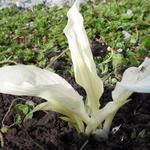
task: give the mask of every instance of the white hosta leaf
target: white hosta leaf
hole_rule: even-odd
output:
[[[119,109],[121,107],[128,102],[130,101],[128,100],[123,100],[121,101],[113,101],[108,103],[103,107],[105,108],[100,109],[100,110],[95,117],[98,119],[96,120],[103,121],[104,120]]]
[[[100,125],[102,125],[105,120],[107,120],[107,118],[108,118],[118,111],[118,109],[128,102],[130,101],[126,100],[123,100],[121,101],[113,101],[108,103],[104,106],[105,107],[101,109],[95,114],[93,123],[92,125],[88,125],[86,129],[86,134],[88,135],[92,132]],[[109,134],[109,131],[108,132]]]
[[[43,110],[44,111],[52,111],[60,113],[65,115],[69,117],[62,117],[63,120],[70,122],[70,120],[74,121],[72,122],[73,126],[75,124],[77,129],[78,129],[79,134],[80,132],[84,132],[84,125],[82,119],[82,118],[75,113],[66,108],[60,103],[59,103],[56,101],[51,99],[50,101],[44,102],[38,105],[26,116],[25,120],[28,119],[28,115],[29,116],[33,113],[37,111]],[[68,119],[63,119],[63,118],[67,118]]]
[[[119,85],[124,88],[131,91],[141,93],[150,93],[150,75],[145,79],[144,79],[139,82],[135,84],[124,84],[120,83]]]
[[[96,67],[93,58],[88,39],[86,32],[84,28],[83,22],[83,18],[79,11],[79,8],[80,0],[76,0],[76,1],[72,7],[68,12],[68,23],[64,30],[64,32],[67,37],[68,41],[74,68],[76,82],[80,85],[86,90],[88,101],[88,106],[93,110],[91,111],[96,111],[99,107],[99,99],[103,92],[103,85],[102,81],[98,76],[96,72]]]
[[[129,96],[134,92],[138,92],[149,93],[150,91],[150,58],[148,57],[146,57],[143,63],[138,67],[131,67],[126,70],[123,75],[121,82],[118,82],[113,92],[112,93],[113,100],[123,100],[128,99]]]
[[[33,113],[40,110],[47,111],[51,111],[58,112],[65,115],[70,116],[71,116],[72,112],[71,112],[66,109],[64,109],[64,107],[59,103],[56,102],[58,101],[51,100],[50,101],[44,102],[36,106],[36,107],[28,114]]]
[[[70,84],[61,77],[58,75],[52,72],[33,66],[19,65],[17,65],[13,66],[7,66],[0,68],[0,92],[3,93],[17,95],[37,96],[47,100],[54,104],[57,103],[62,105],[65,110],[65,108],[75,113],[80,114],[83,118],[85,117],[86,118],[87,116],[85,112],[84,104],[82,100],[82,97],[74,90]]]

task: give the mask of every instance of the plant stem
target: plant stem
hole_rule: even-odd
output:
[[[1,147],[4,147],[4,141],[2,133],[0,131],[0,137]]]

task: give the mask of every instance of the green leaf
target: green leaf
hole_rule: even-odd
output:
[[[146,130],[144,129],[141,131],[140,131],[137,137],[138,138],[143,138],[145,136],[146,132]]]
[[[123,55],[118,53],[119,54],[113,54],[112,61],[113,68],[116,68],[125,64],[126,62],[126,61]]]
[[[150,35],[146,35],[141,38],[141,42],[146,48],[150,48]]]
[[[131,133],[131,139],[135,139],[137,136],[136,129],[134,128]]]
[[[138,133],[140,134],[137,134],[137,132],[135,128],[134,128],[131,133],[131,137],[132,139],[136,139],[143,138],[145,136],[146,132],[146,130],[144,128],[143,130]]]
[[[139,62],[135,56],[130,56],[129,59],[132,66],[138,66],[139,64]]]
[[[17,123],[21,123],[23,121],[20,115],[18,114],[16,114],[14,118],[14,122]]]
[[[9,128],[5,126],[1,128],[1,132],[3,133],[7,133],[9,129]]]
[[[29,111],[29,109],[28,105],[21,104],[17,104],[14,109],[16,113],[22,112],[26,115]]]

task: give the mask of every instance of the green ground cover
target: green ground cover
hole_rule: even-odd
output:
[[[116,78],[118,77],[116,69],[125,65],[131,66],[137,66],[141,63],[145,56],[150,55],[150,3],[146,0],[119,0],[121,1],[113,0],[109,0],[105,3],[99,2],[98,1],[94,4],[89,1],[87,5],[83,5],[81,10],[84,16],[85,20],[85,27],[89,37],[90,41],[97,40],[97,39],[109,47],[111,47],[111,49],[105,57],[95,57],[95,62],[96,62],[99,74],[106,74],[111,73],[115,74]],[[9,59],[18,63],[23,59],[24,64],[35,64],[43,68],[47,66],[49,62],[53,61],[62,57],[66,57],[62,52],[69,56],[68,49],[67,41],[65,35],[63,34],[63,30],[67,22],[67,18],[66,14],[69,7],[67,5],[62,8],[55,7],[50,9],[43,5],[44,4],[39,4],[33,8],[33,11],[29,10],[22,10],[18,9],[14,6],[0,10],[0,62],[2,62]],[[126,39],[123,33],[125,31],[132,35]],[[63,65],[71,64],[70,59],[67,59]],[[54,56],[56,55],[48,57],[52,53],[56,53],[61,57]],[[70,73],[70,67],[66,68]],[[107,63],[100,64],[105,61]],[[110,63],[112,67],[109,68]]]

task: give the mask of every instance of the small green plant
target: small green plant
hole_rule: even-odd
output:
[[[15,105],[14,110],[13,108],[14,114],[14,122],[16,123],[20,123],[24,121],[24,120],[26,116],[26,120],[27,119],[26,115],[29,114],[31,115],[28,115],[28,119],[32,118],[32,113],[30,113],[34,107],[35,104],[31,101],[28,101],[24,104],[19,104]]]
[[[3,121],[1,131],[3,133],[7,133],[9,131],[9,127],[10,129],[13,125],[22,123],[25,119],[31,119],[33,115],[34,114],[30,113],[33,109],[35,106],[35,104],[31,101],[26,101],[26,103],[24,104],[16,104],[12,110],[13,110],[13,120],[14,118],[13,124],[9,125],[5,125],[4,122],[4,120]],[[27,115],[28,113],[28,117]],[[4,119],[5,117],[6,117],[5,115]]]
[[[144,129],[138,133],[135,128],[134,128],[131,133],[131,139],[136,139],[143,138],[146,134],[146,130]]]
[[[65,28],[64,32],[68,40],[69,46],[70,51],[74,69],[75,78],[77,83],[85,89],[87,95],[86,102],[83,101],[83,97],[78,94],[68,82],[58,75],[52,72],[30,65],[23,65],[5,66],[0,69],[0,92],[5,93],[19,95],[37,96],[46,99],[47,101],[36,106],[29,114],[30,115],[36,111],[43,110],[49,110],[53,111],[58,112],[65,115],[65,117],[61,117],[62,119],[71,123],[76,129],[80,133],[84,134],[88,136],[92,134],[96,135],[95,137],[103,138],[107,138],[111,125],[113,119],[117,111],[125,104],[129,102],[128,97],[134,92],[143,92],[150,93],[150,58],[146,57],[143,63],[138,67],[131,67],[126,70],[123,75],[121,82],[117,82],[116,86],[112,93],[112,97],[113,101],[109,102],[102,109],[99,101],[104,91],[102,79],[97,75],[96,67],[93,58],[88,39],[83,23],[83,18],[79,11],[80,0],[76,0],[73,6],[69,9],[68,14],[68,23]],[[24,108],[25,113],[28,112]],[[20,104],[19,107],[23,107]]]

